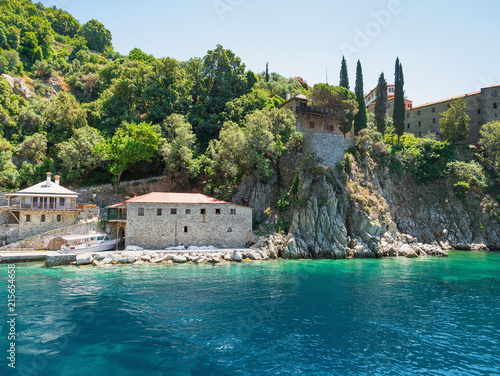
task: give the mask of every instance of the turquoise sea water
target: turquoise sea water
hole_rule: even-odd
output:
[[[180,265],[173,267],[150,265],[95,268],[60,267],[47,269],[38,264],[17,265],[16,371],[7,368],[7,323],[6,312],[0,324],[1,375],[138,375],[142,376],[171,375],[211,376],[216,375],[500,375],[500,253],[452,252],[449,258],[318,261],[281,261],[213,266]],[[0,290],[6,305],[7,265],[0,266]]]

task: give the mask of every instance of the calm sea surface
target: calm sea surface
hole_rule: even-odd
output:
[[[449,258],[319,261],[281,261],[213,266],[182,265],[173,267],[150,265],[95,268],[60,267],[47,269],[39,264],[17,265],[16,371],[7,368],[7,265],[0,266],[0,292],[3,317],[0,324],[0,375],[86,375],[126,376],[180,375],[184,376],[247,375],[500,375],[500,253],[452,252]]]

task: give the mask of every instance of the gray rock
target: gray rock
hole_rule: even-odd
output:
[[[234,250],[231,257],[233,261],[240,262],[242,262],[243,259],[241,253],[239,251],[235,250]]]
[[[84,253],[82,254],[78,254],[76,257],[76,264],[77,266],[84,265],[88,265],[92,264],[93,260],[93,257],[91,253]]]
[[[178,255],[177,255],[173,257],[173,262],[176,263],[186,263],[188,261],[186,257]]]

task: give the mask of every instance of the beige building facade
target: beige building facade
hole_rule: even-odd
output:
[[[126,245],[134,245],[149,249],[163,249],[180,245],[189,246],[206,246],[211,245],[221,248],[245,248],[247,233],[252,232],[252,209],[212,198],[201,194],[154,192],[146,195],[136,197],[119,204],[108,206],[108,222],[115,224],[115,230],[120,234],[122,227]]]
[[[5,194],[8,201],[8,205],[0,209],[0,237],[9,238],[26,238],[52,230],[72,225],[77,221],[80,214],[83,209],[81,205],[77,205],[76,200],[78,196],[76,193],[65,188],[60,185],[60,177],[56,176],[54,181],[51,180],[51,173],[47,173],[47,180],[18,192]]]
[[[495,85],[481,89],[478,91],[441,100],[416,106],[409,100],[405,98],[406,104],[406,113],[405,132],[413,134],[418,137],[429,137],[441,140],[442,136],[439,124],[439,119],[443,117],[441,114],[449,109],[455,99],[463,99],[466,105],[466,111],[471,120],[469,126],[469,134],[467,139],[461,142],[468,144],[474,144],[478,142],[479,138],[479,132],[482,125],[492,121],[500,120],[498,108],[500,104],[500,85]],[[370,99],[367,103],[367,107],[370,112],[374,112],[376,97],[376,88],[365,97],[365,100]],[[394,101],[394,95],[388,97],[387,112],[387,116],[392,117]]]

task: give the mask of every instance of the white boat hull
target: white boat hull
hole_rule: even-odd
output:
[[[116,246],[116,240],[105,240],[99,243],[89,246],[82,245],[70,246],[62,246],[60,253],[70,253],[77,252],[82,253],[95,252],[99,252],[111,250]]]

